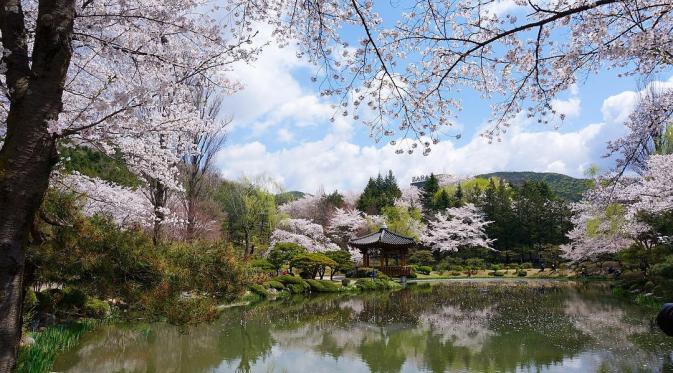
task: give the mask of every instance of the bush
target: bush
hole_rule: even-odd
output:
[[[77,309],[81,310],[84,306],[87,300],[87,296],[85,293],[78,289],[70,287],[63,288],[63,297],[59,305],[61,309],[62,308],[66,310]]]
[[[249,290],[253,293],[261,296],[265,298],[269,296],[269,294],[267,290],[261,285],[257,284],[252,284],[249,286]]]
[[[420,273],[425,275],[429,275],[431,273],[432,269],[432,267],[428,266],[416,266],[415,272]]]
[[[310,285],[311,291],[323,293],[330,292],[336,292],[340,291],[340,287],[337,283],[327,280],[320,280],[310,279],[305,281]]]
[[[57,307],[63,298],[63,291],[60,289],[48,289],[50,290],[43,291],[36,294],[38,301],[39,311],[46,313],[54,313]]]
[[[217,316],[217,310],[212,300],[208,298],[196,297],[197,298],[179,299],[173,302],[165,311],[168,322],[175,325],[195,324],[214,320]]]
[[[324,271],[326,267],[334,268],[337,264],[336,262],[324,254],[318,253],[301,253],[294,256],[290,265],[300,270],[300,274],[302,278],[313,278],[317,275],[319,271]]]
[[[673,256],[667,256],[663,261],[652,266],[651,271],[652,275],[660,276],[666,278],[673,278]]]
[[[342,286],[347,287],[349,286],[350,282],[350,280],[346,278],[344,278],[343,280],[342,278],[341,284],[342,282]]]
[[[523,277],[527,276],[527,272],[524,270],[523,270],[520,269],[516,271],[516,275],[519,277]]]
[[[269,287],[267,288],[272,288],[278,290],[280,290],[285,289],[285,285],[282,282],[274,280],[270,280],[265,283],[265,286]]]
[[[495,272],[499,271],[499,270],[503,268],[500,265],[496,264],[492,264],[490,267],[491,270]]]
[[[462,272],[456,271],[451,271],[449,274],[452,276],[461,276],[462,274]]]
[[[488,273],[489,276],[502,277],[506,274],[505,273],[501,271],[493,271]]]
[[[250,267],[259,269],[266,272],[271,272],[276,270],[276,269],[268,260],[264,259],[256,259],[249,262]]]
[[[28,288],[24,296],[24,310],[30,310],[34,308],[38,305],[38,301],[36,293],[32,290],[33,289]]]
[[[111,313],[110,305],[106,302],[97,298],[89,297],[86,301],[83,307],[84,314],[89,317],[101,319],[108,317]]]
[[[520,268],[525,268],[523,269],[529,268],[533,268],[533,264],[530,262],[525,262],[520,265]]]
[[[302,282],[294,284],[290,284],[287,288],[289,289],[291,293],[296,294],[301,294],[309,291],[310,290],[310,286],[307,281],[302,280]]]
[[[362,291],[383,290],[387,290],[396,289],[402,286],[397,283],[390,280],[380,279],[360,279],[356,281],[355,285],[358,289]]]
[[[300,284],[304,281],[299,277],[291,275],[280,275],[282,276],[275,277],[273,280],[280,282],[285,285],[292,284]]]

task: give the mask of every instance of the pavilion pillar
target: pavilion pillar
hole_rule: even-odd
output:
[[[367,249],[366,249],[364,250],[363,251],[363,261],[364,267],[369,267],[369,254]]]
[[[406,257],[407,249],[401,249],[400,252],[400,265],[402,266],[406,266]]]

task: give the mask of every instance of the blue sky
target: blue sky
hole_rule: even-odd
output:
[[[595,164],[606,170],[611,166],[611,161],[603,158],[606,142],[624,133],[622,122],[631,111],[637,99],[636,91],[641,87],[634,78],[618,78],[615,71],[606,71],[578,79],[578,85],[558,98],[557,108],[566,113],[567,118],[558,130],[522,119],[518,121],[500,143],[488,144],[478,136],[489,117],[489,102],[481,100],[474,94],[467,93],[462,96],[463,110],[457,118],[461,128],[451,129],[449,133],[461,133],[462,137],[458,140],[449,137],[435,146],[429,156],[394,154],[395,147],[373,142],[365,126],[341,116],[333,124],[328,120],[332,114],[331,101],[319,95],[318,87],[309,80],[314,67],[295,57],[297,51],[291,47],[282,49],[269,45],[254,64],[239,64],[232,73],[245,87],[242,91],[224,100],[224,112],[233,118],[226,146],[217,156],[217,165],[222,175],[228,178],[267,176],[282,184],[286,190],[299,190],[311,193],[322,187],[326,190],[360,191],[370,176],[392,169],[401,184],[408,184],[413,176],[434,172],[466,176],[495,171],[550,171],[581,177],[589,166]],[[669,75],[654,78],[663,81],[669,81]]]

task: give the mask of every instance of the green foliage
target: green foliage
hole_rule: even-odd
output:
[[[271,234],[279,218],[274,196],[246,179],[241,182],[223,182],[216,194],[216,199],[226,214],[226,219],[224,223],[224,228],[228,233],[231,240],[244,247],[246,255],[252,254],[253,246],[262,246],[267,245]]]
[[[651,274],[656,276],[660,276],[666,278],[673,279],[673,255],[667,256],[664,260],[659,263],[653,265],[651,269]]]
[[[328,293],[331,292],[339,292],[341,289],[338,283],[327,280],[321,280],[309,279],[305,281],[310,285],[310,287],[312,292]]]
[[[277,277],[273,279],[285,285],[294,284],[300,284],[304,281],[299,277],[291,275],[282,275]]]
[[[496,173],[483,174],[475,176],[477,178],[488,179],[494,177],[505,180],[509,183],[516,186],[520,186],[529,181],[541,181],[547,183],[555,194],[568,201],[577,202],[582,198],[582,194],[590,187],[589,180],[572,178],[570,176],[554,173],[518,172],[494,172]]]
[[[520,269],[516,271],[516,275],[519,277],[523,277],[527,276],[527,272],[524,270]]]
[[[91,148],[81,146],[69,147],[64,146],[59,148],[59,152],[62,160],[63,167],[67,173],[78,172],[83,175],[91,177],[103,179],[119,185],[130,187],[137,187],[141,185],[140,180],[127,167],[120,153],[110,156]]]
[[[417,227],[420,225],[422,217],[420,210],[413,208],[409,209],[404,207],[390,206],[382,208],[382,215],[384,216],[388,229],[399,234],[413,238],[418,239],[418,231]]]
[[[295,243],[287,242],[280,242],[275,244],[268,254],[267,259],[273,267],[278,272],[283,266],[287,265],[289,266],[291,260],[298,254],[306,251],[306,249]]]
[[[253,293],[258,295],[264,298],[268,297],[269,295],[268,291],[261,285],[257,284],[252,284],[249,286],[249,290]]]
[[[425,275],[429,275],[431,273],[432,269],[433,268],[429,266],[415,265],[413,268],[415,272]]]
[[[344,273],[351,270],[353,268],[354,264],[352,260],[351,255],[348,251],[342,250],[326,251],[325,255],[331,259],[336,263],[333,267],[330,267],[332,271],[330,277],[331,280],[333,273]]]
[[[415,250],[408,258],[409,263],[425,266],[431,266],[435,262],[435,258],[430,250]]]
[[[43,373],[50,372],[57,355],[61,352],[65,351],[75,346],[82,334],[94,327],[94,323],[89,322],[73,323],[57,325],[48,327],[44,330],[34,335],[34,343],[20,348],[16,370],[17,373]]]
[[[356,288],[361,291],[387,290],[397,289],[401,287],[401,285],[391,280],[385,279],[377,278],[375,279],[360,279],[355,282]]]
[[[272,288],[278,290],[280,290],[285,289],[285,285],[281,282],[276,280],[272,280],[265,282],[265,284],[263,284],[269,288]]]
[[[110,305],[106,302],[102,300],[92,297],[88,297],[83,305],[83,309],[85,316],[98,319],[102,319],[107,317],[111,314],[111,310]]]
[[[275,201],[277,206],[297,200],[303,198],[305,195],[305,193],[298,191],[286,191],[288,192],[283,192],[275,195]]]
[[[318,273],[318,271],[324,270],[325,267],[334,267],[338,264],[326,255],[321,253],[302,253],[295,255],[291,262],[291,266],[299,269],[303,278],[314,278]]]
[[[216,305],[212,299],[201,297],[194,297],[192,298],[171,300],[171,303],[166,303],[167,307],[163,312],[166,316],[166,320],[170,323],[176,325],[187,325],[213,321],[217,317],[218,311],[217,313]]]
[[[250,267],[255,268],[257,268],[263,271],[272,271],[276,270],[276,268],[269,260],[262,258],[258,258],[260,259],[255,259],[250,261],[249,263]]]
[[[432,172],[428,179],[423,183],[423,187],[421,189],[421,204],[425,215],[428,215],[437,210],[437,206],[435,204],[435,196],[439,190],[439,181],[435,175]]]
[[[82,309],[87,301],[87,295],[82,291],[78,289],[70,287],[63,288],[63,296],[60,303],[61,306],[66,309]]]
[[[398,186],[395,177],[390,170],[385,178],[380,173],[376,179],[370,178],[367,185],[357,202],[357,208],[361,211],[371,214],[380,214],[384,207],[393,206],[396,199],[401,198],[401,191]]]

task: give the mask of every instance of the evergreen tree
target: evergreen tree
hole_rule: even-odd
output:
[[[434,204],[434,197],[439,190],[439,181],[437,177],[432,173],[428,179],[427,179],[423,185],[421,196],[421,201],[423,209],[424,215],[428,216],[436,211]]]
[[[395,202],[395,200],[401,197],[402,193],[392,172],[390,170],[385,178],[379,173],[376,179],[370,178],[366,187],[357,202],[357,207],[359,210],[369,214],[380,214],[384,207],[393,206]]]
[[[452,207],[461,207],[459,206],[463,204],[462,203],[464,196],[461,185],[460,183],[457,183],[457,187],[455,192],[454,195],[455,203],[456,205]]]
[[[441,211],[452,207],[456,207],[456,200],[449,193],[446,189],[442,189],[437,196],[433,204],[434,208],[438,211]]]

